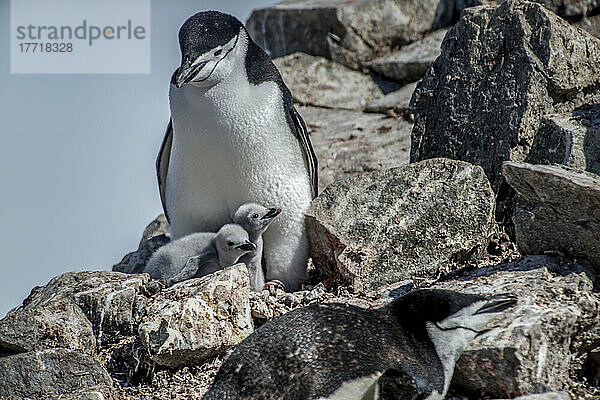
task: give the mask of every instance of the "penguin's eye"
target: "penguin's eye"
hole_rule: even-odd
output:
[[[255,219],[259,218],[259,214],[255,214],[251,217]]]
[[[215,50],[214,56],[219,56],[222,52],[222,50],[220,49],[216,51]]]
[[[227,245],[231,247],[232,246],[234,245],[234,242],[230,241],[226,243],[228,244]]]

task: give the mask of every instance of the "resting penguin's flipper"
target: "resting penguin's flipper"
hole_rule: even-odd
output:
[[[166,182],[169,164],[170,159],[173,135],[172,121],[170,120],[168,124],[166,132],[161,145],[156,163],[156,168],[159,188],[161,201],[166,218],[170,222],[167,210],[166,201]]]

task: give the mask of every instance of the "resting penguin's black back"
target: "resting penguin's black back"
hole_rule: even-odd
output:
[[[432,345],[427,338],[422,338],[419,330],[412,332],[401,328],[386,308],[378,310],[367,310],[353,306],[338,304],[317,304],[285,314],[260,328],[241,343],[224,363],[213,384],[205,396],[204,400],[263,399],[300,400],[327,397],[345,382],[379,372],[391,370],[389,380],[411,377],[421,393],[430,393],[434,388],[441,392],[443,385],[443,372]]]

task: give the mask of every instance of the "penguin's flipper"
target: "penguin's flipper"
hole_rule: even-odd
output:
[[[188,258],[187,262],[181,271],[173,277],[168,280],[172,284],[184,281],[195,277],[197,273],[201,268],[202,265],[208,261],[215,258],[213,252],[205,252],[205,253],[195,256]]]
[[[166,182],[170,158],[173,136],[172,120],[170,120],[167,127],[156,162],[156,169],[158,182],[161,201],[166,218],[169,220],[166,203]]]
[[[308,131],[304,121],[293,105],[288,111],[291,115],[295,130],[294,134],[299,141],[305,160],[309,174],[313,198],[317,197],[318,193],[318,161],[308,134]]]

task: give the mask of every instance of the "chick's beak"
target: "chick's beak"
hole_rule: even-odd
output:
[[[256,245],[253,243],[249,241],[246,241],[246,242],[235,247],[238,249],[244,250],[247,251],[252,251],[256,249]]]

